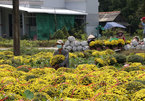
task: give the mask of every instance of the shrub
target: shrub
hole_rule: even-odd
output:
[[[66,27],[63,27],[63,28],[56,31],[51,37],[53,39],[66,39],[69,35],[69,34]]]
[[[145,85],[141,82],[143,81],[139,81],[135,80],[137,81],[130,82],[127,86],[126,90],[131,94],[136,92],[144,88],[145,88]]]
[[[57,30],[52,37],[52,39],[64,39],[65,37],[65,36],[62,30]]]
[[[137,71],[141,69],[138,67],[127,67],[123,70],[128,72],[133,71]]]
[[[28,81],[31,79],[38,78],[34,75],[28,75],[26,78],[27,82]]]
[[[17,71],[20,71],[29,72],[29,69],[24,67],[20,68],[18,68]]]
[[[132,55],[128,57],[128,62],[139,62],[143,63],[143,57],[136,55]]]
[[[44,101],[51,100],[51,97],[47,94],[43,92],[38,92],[40,93],[35,93],[35,95],[33,101]]]
[[[106,30],[102,32],[102,35],[108,37],[109,38],[111,36],[117,35],[115,34],[118,32],[110,30]]]
[[[70,36],[69,35],[68,31],[65,25],[62,29],[62,30],[66,37]]]
[[[114,57],[116,58],[117,62],[122,64],[126,62],[126,56],[121,54],[115,54]]]
[[[36,42],[39,46],[40,47],[48,47],[49,43],[50,44],[48,40],[44,40],[42,41],[36,41]]]
[[[100,58],[95,58],[95,64],[99,66],[100,67],[106,66],[107,64],[107,62]]]
[[[23,65],[18,67],[17,66],[17,71],[20,71],[29,72],[30,69],[31,71],[32,67],[28,65]]]
[[[143,30],[141,29],[137,29],[139,30],[135,30],[137,31],[133,34],[136,35],[137,35],[141,38],[143,38],[143,33],[142,35]]]
[[[56,66],[54,65],[59,64],[62,63],[65,59],[66,58],[62,55],[55,55],[55,56],[51,58],[50,62],[51,66]]]
[[[89,58],[92,54],[94,51],[95,50],[88,50],[84,51],[84,56],[85,58]]]

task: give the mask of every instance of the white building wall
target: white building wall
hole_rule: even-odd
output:
[[[88,24],[86,29],[88,34],[90,34],[97,35],[98,33],[96,29],[96,28],[99,24],[99,13],[98,12],[99,4],[98,0],[86,0],[86,10],[87,8],[86,12],[88,13],[86,20],[86,21]]]
[[[43,5],[42,7],[45,8],[65,8],[65,0],[44,0]]]
[[[87,25],[86,27],[86,31],[88,35],[91,34],[97,35],[98,31],[97,33],[96,27],[98,26],[99,22],[99,17],[98,13],[99,14],[98,12],[99,4],[98,0],[66,0],[66,8],[68,9],[80,11],[88,13],[88,15],[86,17],[86,21]]]
[[[65,0],[65,4],[67,9],[69,9],[79,11],[86,12],[86,0]]]
[[[86,29],[87,33],[90,34],[95,34],[95,35],[97,34],[96,29],[97,25],[98,27],[99,21],[98,10],[99,4],[98,0],[43,0],[43,4],[42,8],[65,8],[67,9],[79,11],[88,13],[88,15],[86,17],[86,23],[88,23]],[[12,10],[8,9],[3,9],[2,11],[2,15],[0,19],[4,19],[2,21],[2,26],[0,28],[0,32],[2,27],[2,33],[5,34],[9,35],[9,14],[12,14]],[[24,22],[25,26],[25,31],[22,32],[25,32],[26,34],[29,33],[28,30],[29,29],[28,26],[28,22],[27,18],[24,19],[25,23]],[[0,23],[1,25],[1,21]]]

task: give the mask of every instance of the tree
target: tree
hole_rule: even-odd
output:
[[[13,44],[14,50],[14,54],[15,56],[19,56],[20,54],[20,22],[19,9],[19,0],[13,0],[13,26],[14,24],[13,29],[14,29],[13,34],[14,44],[13,42],[14,46]]]
[[[133,33],[137,28],[138,30],[138,25],[140,22],[140,18],[144,16],[145,16],[145,0],[99,0],[100,4],[100,12],[105,12],[114,11],[118,10],[122,12],[122,15],[126,17],[128,23],[132,25],[132,27]]]

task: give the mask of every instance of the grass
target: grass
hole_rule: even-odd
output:
[[[42,40],[44,41],[38,40],[35,41],[31,40],[21,40],[20,43],[21,47],[54,47],[56,44],[57,40]],[[6,48],[13,47],[13,40],[12,39],[8,39],[0,38],[0,47],[2,48]],[[62,40],[65,41],[66,41],[66,39]]]
[[[127,56],[131,54],[141,53],[145,53],[145,51],[143,50],[125,50],[127,51],[122,51],[118,53],[123,54]]]

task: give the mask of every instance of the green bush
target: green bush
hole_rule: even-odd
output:
[[[142,40],[143,36],[143,29],[139,29],[135,31],[137,32],[134,33],[134,35],[138,35]]]
[[[106,30],[102,32],[102,36],[105,36],[109,38],[109,37],[114,36],[116,35],[117,31],[107,30]]]
[[[84,53],[84,57],[87,58],[88,58],[92,55],[93,51],[94,50],[85,50]]]
[[[69,35],[69,34],[66,27],[63,27],[63,28],[56,31],[51,37],[51,39],[66,39]]]
[[[87,35],[86,33],[81,30],[78,31],[74,33],[74,37],[76,37],[78,39],[86,39]]]
[[[132,94],[140,90],[145,88],[145,86],[142,82],[141,80],[141,82],[137,80],[132,82],[131,82],[127,84],[127,86],[126,90],[131,94]]]
[[[126,62],[126,56],[121,54],[115,54],[114,57],[116,58],[117,62],[118,63],[122,64]]]
[[[144,61],[143,57],[136,55],[130,55],[128,58],[128,62],[139,62],[143,63],[143,59]]]
[[[9,39],[7,39],[0,37],[0,47],[12,47],[13,45],[13,40]]]
[[[34,75],[28,75],[26,78],[27,82],[28,81],[31,79],[38,78]]]
[[[87,34],[84,30],[85,26],[86,28],[86,23],[85,23],[81,25],[75,24],[75,27],[71,28],[69,32],[70,35],[76,37],[74,38],[86,40],[87,38]]]
[[[20,71],[29,72],[29,69],[24,67],[20,68],[18,68],[17,71]]]
[[[138,67],[127,67],[123,70],[128,72],[133,71],[135,71],[142,70]]]
[[[47,101],[48,100],[46,96],[48,94],[38,93],[36,94],[35,95],[33,101]]]
[[[69,35],[68,31],[66,27],[63,27],[62,30],[66,37],[70,36]]]
[[[48,40],[44,40],[43,41],[39,41],[35,42],[37,43],[39,47],[48,47],[49,45],[49,41]]]

